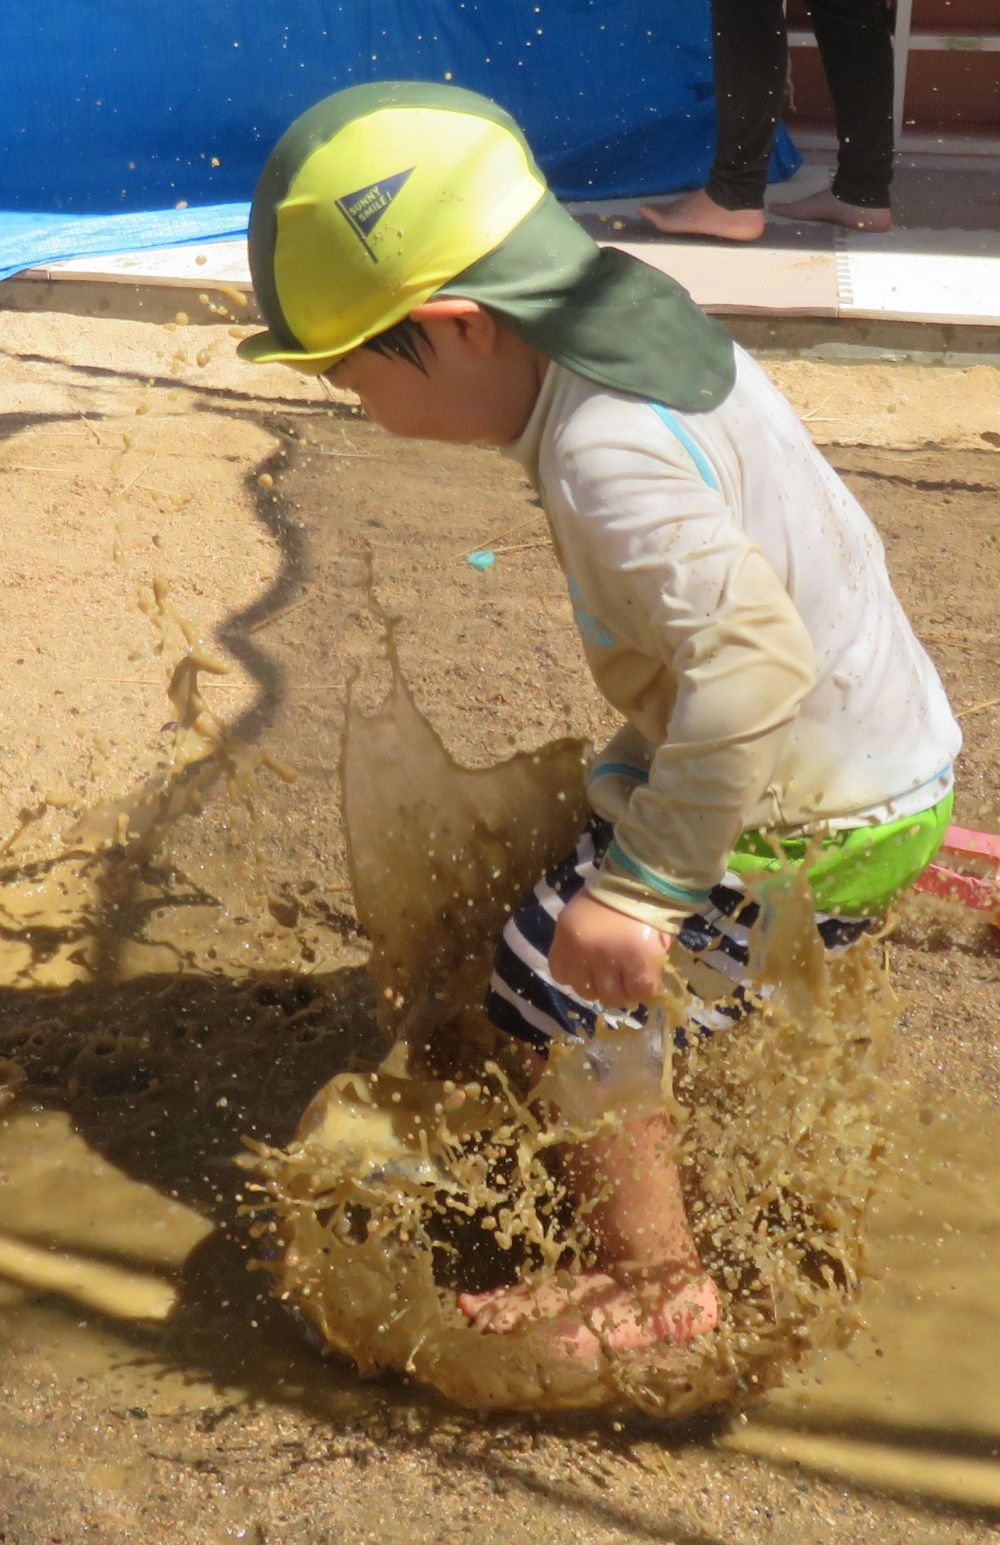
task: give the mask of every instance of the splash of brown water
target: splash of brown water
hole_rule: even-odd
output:
[[[808,889],[794,874],[768,894],[753,946],[762,1007],[738,1030],[682,1053],[672,1051],[674,1026],[685,1021],[688,987],[674,974],[647,1033],[563,1047],[536,1088],[522,1095],[499,1056],[442,1080],[440,1053],[473,1032],[493,943],[509,907],[554,856],[570,847],[579,825],[580,747],[555,746],[480,773],[457,767],[414,705],[394,661],[394,687],[374,718],[350,714],[343,767],[352,870],[359,913],[374,941],[371,969],[380,990],[385,1028],[400,1038],[379,1070],[336,1077],[312,1102],[288,1151],[257,1147],[254,1160],[274,1220],[256,1226],[281,1238],[282,1254],[266,1263],[279,1295],[311,1319],[325,1341],[366,1367],[400,1367],[464,1406],[522,1409],[635,1408],[673,1416],[750,1401],[778,1384],[810,1349],[845,1344],[857,1322],[854,1301],[863,1264],[862,1228],[882,1149],[877,1077],[893,1016],[891,995],[873,943],[831,963],[815,933]],[[571,1209],[551,1157],[616,1125],[624,1113],[665,1104],[677,1123],[676,1158],[689,1185],[691,1217],[703,1257],[723,1296],[720,1330],[686,1347],[617,1354],[604,1344],[591,1360],[554,1362],[538,1322],[501,1336],[476,1331],[456,1307],[456,1289],[499,1276],[539,1282],[592,1260],[595,1241],[586,1227],[589,1197]],[[472,1035],[481,1058],[488,1038]]]
[[[391,625],[387,625],[386,644],[392,671],[392,686],[380,712],[366,718],[349,704],[341,771],[351,882],[358,917],[373,946],[368,967],[379,988],[379,1023],[389,1042],[401,1040],[421,1052],[430,1037],[461,1014],[479,1015],[494,943],[511,910],[549,864],[573,845],[584,818],[585,743],[569,738],[513,758],[500,769],[471,770],[455,765],[429,721],[417,710],[400,670]]]

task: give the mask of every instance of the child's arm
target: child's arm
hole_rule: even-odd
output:
[[[580,590],[584,607],[601,621],[602,639],[587,642],[587,656],[601,690],[657,744],[647,783],[633,792],[602,865],[587,887],[594,900],[660,932],[674,932],[722,877],[733,845],[753,812],[767,805],[780,820],[780,796],[773,779],[799,709],[815,680],[812,639],[780,576],[746,534],[726,494],[699,478],[686,461],[620,442],[562,457],[557,526],[564,559]],[[659,730],[647,728],[656,711],[662,714]]]
[[[586,1001],[596,1001],[611,1009],[649,1002],[661,988],[663,964],[672,936],[598,901],[584,890],[571,900],[560,914],[549,955],[548,966],[555,980],[567,986]]]
[[[588,887],[596,899],[664,928],[696,910],[723,875],[735,841],[750,822],[749,815],[772,790],[773,820],[780,820],[780,790],[773,790],[773,776],[799,709],[814,680],[813,650],[808,631],[767,561],[734,526],[727,531],[724,522],[691,521],[683,534],[690,540],[695,524],[708,527],[701,548],[690,553],[692,573],[664,576],[653,563],[628,577],[652,610],[661,609],[656,631],[676,681],[676,694],[665,735],[655,750],[646,785],[635,788],[601,867]],[[687,596],[665,595],[660,584],[690,581]]]

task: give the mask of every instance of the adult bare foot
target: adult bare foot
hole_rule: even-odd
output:
[[[713,1330],[718,1322],[720,1300],[710,1278],[678,1284],[676,1270],[671,1269],[659,1280],[654,1276],[639,1287],[626,1287],[605,1273],[586,1273],[567,1283],[552,1281],[533,1287],[524,1284],[487,1293],[460,1295],[459,1306],[479,1331],[504,1334],[527,1321],[539,1324],[558,1355],[590,1360],[604,1348],[616,1351],[638,1351],[665,1342],[682,1345]]]
[[[701,189],[664,204],[641,205],[639,213],[662,233],[669,235],[702,235],[729,240],[748,242],[756,239],[764,232],[765,222],[763,209],[733,210],[726,209],[714,201],[705,190]]]
[[[834,223],[849,229],[873,232],[886,232],[892,229],[893,222],[890,208],[872,208],[854,205],[837,198],[829,188],[803,198],[772,206],[772,212],[785,218]]]

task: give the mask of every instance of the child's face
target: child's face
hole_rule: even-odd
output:
[[[424,369],[396,355],[382,355],[363,347],[353,350],[326,373],[332,385],[355,392],[369,418],[395,435],[457,443],[507,444],[524,429],[537,395],[540,376],[534,355],[507,334],[501,334],[490,318],[484,325],[463,318],[443,317],[423,321],[431,346],[421,350]]]
[[[327,372],[327,379],[335,386],[356,393],[368,418],[392,433],[401,436],[444,440],[461,439],[461,418],[457,422],[450,396],[431,360],[426,376],[414,363],[394,355],[382,355],[363,347],[352,351]]]

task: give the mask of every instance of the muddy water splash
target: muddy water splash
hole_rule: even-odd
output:
[[[815,933],[808,890],[794,874],[769,894],[753,944],[762,1007],[740,1030],[682,1052],[674,1049],[674,1028],[684,1022],[689,991],[680,951],[647,1033],[560,1048],[536,1088],[523,1091],[504,1047],[494,1047],[477,1009],[496,935],[513,903],[578,831],[581,803],[580,746],[563,744],[479,773],[456,766],[414,704],[394,662],[394,688],[375,717],[349,716],[343,771],[352,873],[359,913],[374,941],[371,965],[393,1049],[379,1068],[340,1075],[316,1095],[288,1151],[256,1147],[254,1157],[268,1211],[256,1230],[280,1239],[281,1251],[266,1262],[278,1294],[312,1320],[324,1341],[366,1367],[398,1367],[467,1407],[516,1409],[633,1408],[674,1416],[748,1402],[778,1384],[810,1350],[845,1344],[858,1321],[854,1305],[863,1266],[863,1223],[883,1147],[877,1088],[893,1004],[875,943],[830,962]],[[591,1359],[554,1361],[543,1323],[531,1320],[507,1335],[483,1334],[456,1307],[456,1291],[519,1279],[535,1284],[592,1263],[598,1243],[585,1222],[597,1196],[569,1203],[555,1159],[636,1112],[664,1106],[674,1119],[670,1157],[680,1163],[699,1249],[723,1296],[722,1326],[688,1346],[619,1354],[603,1343]]]
[[[419,1053],[443,1027],[468,1014],[463,1030],[473,1034],[497,937],[509,913],[549,864],[573,845],[584,818],[585,744],[568,738],[518,756],[496,769],[472,770],[455,765],[430,723],[416,709],[400,670],[391,626],[384,617],[392,687],[379,713],[365,718],[350,702],[340,770],[351,882],[358,918],[373,945],[368,967],[379,987],[379,1023],[389,1042],[402,1041]]]

